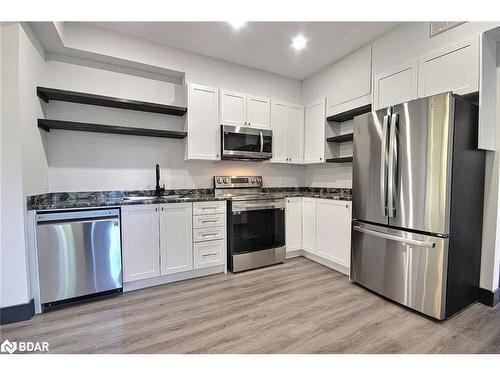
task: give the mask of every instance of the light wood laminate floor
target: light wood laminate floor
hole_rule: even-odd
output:
[[[346,276],[304,258],[288,260],[285,264],[234,275],[220,274],[132,292],[113,298],[82,304],[36,316],[30,321],[0,326],[1,340],[30,341],[49,341],[51,353],[500,353],[500,307],[492,308],[476,303],[446,322],[436,322],[386,300],[350,282]]]

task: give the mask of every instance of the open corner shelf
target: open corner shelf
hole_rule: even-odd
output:
[[[42,119],[38,119],[38,127],[48,132],[51,129],[57,129],[79,131],[103,133],[130,135],[167,138],[181,139],[186,137],[187,133],[181,131],[161,130],[118,126],[87,123],[66,121]]]
[[[363,106],[347,111],[327,117],[327,121],[332,122],[343,122],[351,120],[356,116],[367,113],[371,111],[371,104],[370,104]]]
[[[326,162],[331,163],[346,163],[354,161],[352,156],[347,156],[345,157],[338,157],[334,158],[326,159]]]
[[[337,136],[329,137],[325,140],[327,140],[327,142],[339,143],[348,142],[352,142],[353,140],[353,133],[347,133],[349,134],[345,134]]]
[[[100,106],[155,113],[179,116],[183,116],[186,112],[187,108],[183,107],[140,101],[107,96],[97,95],[86,93],[63,90],[43,87],[37,87],[37,94],[39,98],[48,103],[51,100]]]

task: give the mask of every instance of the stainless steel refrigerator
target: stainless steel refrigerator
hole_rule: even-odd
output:
[[[437,319],[445,319],[475,301],[478,293],[482,225],[485,153],[477,148],[478,132],[478,107],[449,92],[408,102],[359,116],[354,118],[353,163],[353,214],[351,264],[351,280],[390,299]]]

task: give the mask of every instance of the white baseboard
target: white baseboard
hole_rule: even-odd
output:
[[[286,259],[290,259],[301,256],[330,268],[334,270],[344,274],[348,276],[350,275],[350,271],[348,267],[343,266],[331,261],[306,251],[302,250],[296,250],[294,251],[290,251],[286,253]]]
[[[145,288],[178,281],[194,278],[225,272],[225,265],[221,265],[219,266],[209,267],[201,269],[187,271],[169,275],[165,275],[146,279],[137,281],[127,282],[123,284],[123,292],[127,292]]]

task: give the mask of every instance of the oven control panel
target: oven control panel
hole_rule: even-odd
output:
[[[262,187],[262,176],[214,176],[214,184],[215,188],[239,188],[254,187],[258,188]]]

